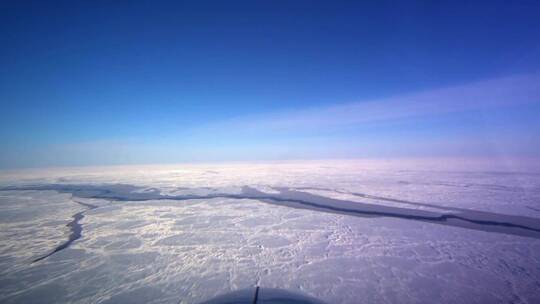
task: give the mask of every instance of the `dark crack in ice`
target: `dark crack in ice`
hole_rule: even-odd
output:
[[[213,199],[217,198],[236,199],[250,199],[281,206],[361,217],[383,217],[403,219],[483,231],[536,238],[540,238],[540,219],[459,208],[445,207],[432,204],[418,203],[392,198],[388,198],[358,193],[346,192],[361,198],[383,200],[405,204],[437,208],[440,212],[389,206],[325,197],[301,191],[310,188],[298,188],[274,187],[280,193],[267,193],[245,185],[240,194],[220,193],[212,193],[204,195],[187,194],[183,195],[172,195],[162,194],[157,188],[147,188],[124,184],[47,184],[40,185],[2,188],[1,190],[50,190],[62,193],[70,193],[73,197],[84,198],[103,199],[122,202],[131,201],[172,200],[178,201],[198,199]],[[37,259],[33,262],[41,260],[67,247],[76,240],[81,237],[82,227],[79,222],[84,216],[84,212],[98,207],[84,202],[73,201],[89,209],[72,215],[73,220],[66,225],[72,229],[68,240],[54,249],[51,253]],[[325,190],[344,193],[334,189],[312,188],[311,189]]]
[[[86,210],[77,213],[72,216],[73,220],[69,222],[66,226],[70,228],[70,234],[68,240],[58,246],[52,251],[47,254],[36,259],[31,262],[34,263],[42,260],[52,255],[57,252],[62,250],[70,246],[73,242],[81,237],[82,233],[82,226],[79,222],[84,218],[84,212],[94,209],[98,208],[98,206],[78,201],[72,199],[72,201],[87,208]]]

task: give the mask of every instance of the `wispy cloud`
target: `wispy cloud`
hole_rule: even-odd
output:
[[[473,111],[487,112],[497,110],[497,122],[505,121],[506,110],[514,106],[520,107],[519,114],[523,115],[540,104],[540,74],[529,74],[482,81],[451,87],[380,99],[238,117],[208,124],[203,122],[196,128],[170,130],[154,137],[135,136],[128,138],[108,138],[93,141],[56,144],[29,150],[4,153],[0,159],[0,167],[96,164],[161,163],[192,161],[273,159],[291,159],[357,157],[445,156],[524,155],[540,156],[540,146],[538,142],[540,123],[521,124],[514,116],[506,125],[488,124],[487,130],[481,120],[462,127],[460,119],[452,118],[453,124],[460,130],[444,130],[445,126],[439,122],[439,117]],[[429,123],[421,124],[424,118],[430,119]]]
[[[361,101],[330,106],[317,107],[236,118],[207,125],[195,130],[198,131],[207,131],[226,132],[231,130],[244,131],[271,131],[309,129],[313,128],[341,126],[398,120],[415,117],[434,116],[449,113],[498,108],[507,106],[540,103],[540,74],[528,74],[487,80],[456,86],[431,90],[381,99]]]

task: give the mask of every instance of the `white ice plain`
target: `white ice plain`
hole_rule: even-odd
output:
[[[308,294],[330,303],[540,303],[540,219],[540,171],[534,168],[480,162],[424,160],[420,161],[321,161],[281,163],[115,167],[3,171],[0,179],[0,303],[197,303],[226,292],[256,286],[283,288]],[[484,222],[456,226],[414,219],[380,215],[353,215],[317,207],[245,196],[245,185],[256,192],[278,197],[281,186],[307,197],[332,198],[336,201],[316,201],[322,204],[358,203],[361,208],[398,208],[399,214],[464,214],[496,216],[497,221],[511,224],[492,228]],[[78,221],[82,229],[81,236],[65,248],[47,256],[70,238],[73,228],[67,226],[80,211],[84,217]]]

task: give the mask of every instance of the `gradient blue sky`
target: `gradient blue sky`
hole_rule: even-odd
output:
[[[244,1],[193,1],[0,1],[0,146],[0,168],[72,165],[92,165],[205,161],[385,157],[488,156],[521,157],[540,156],[540,1],[370,1]]]

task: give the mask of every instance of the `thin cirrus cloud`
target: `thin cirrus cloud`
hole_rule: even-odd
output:
[[[463,125],[458,116],[462,113],[478,111],[486,112],[496,110],[505,120],[506,108],[520,108],[520,113],[535,113],[540,102],[540,74],[530,74],[480,81],[473,83],[374,100],[239,117],[213,123],[201,123],[198,127],[181,130],[170,130],[156,137],[105,138],[101,140],[88,142],[74,142],[44,147],[23,153],[18,151],[0,156],[0,167],[145,163],[175,163],[173,162],[283,159],[381,157],[432,156],[481,156],[485,155],[512,156],[529,155],[540,156],[539,133],[540,123],[522,124],[514,118],[507,120],[507,125],[503,127],[489,124],[487,128],[479,130],[475,123]],[[445,132],[442,116],[452,116],[451,121],[466,132]],[[439,128],[438,132],[430,133],[424,130]],[[392,123],[408,120],[407,124]],[[427,119],[428,123],[421,122]]]
[[[437,115],[478,110],[487,110],[510,106],[540,103],[540,74],[536,73],[487,80],[451,87],[431,90],[381,99],[312,108],[245,117],[240,117],[203,126],[195,129],[195,132],[248,132],[296,131],[327,127],[327,128],[398,120],[419,117],[436,117]]]

